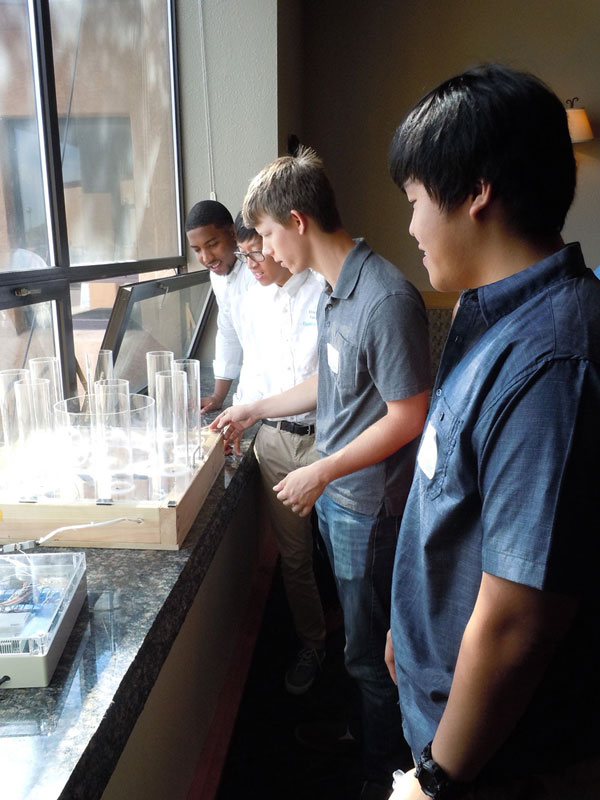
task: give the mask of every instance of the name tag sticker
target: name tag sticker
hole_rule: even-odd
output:
[[[436,430],[429,421],[421,442],[417,458],[417,463],[428,479],[432,479],[435,471],[437,460],[437,441]]]
[[[327,345],[327,357],[329,366],[331,370],[334,374],[338,374],[339,366],[339,353],[329,342]]]

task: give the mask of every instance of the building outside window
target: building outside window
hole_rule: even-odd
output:
[[[186,267],[182,223],[172,0],[0,0],[0,369],[22,368],[32,356],[60,355],[66,394],[81,391],[76,375],[83,374],[85,354],[96,356],[120,285],[140,280],[169,278]]]

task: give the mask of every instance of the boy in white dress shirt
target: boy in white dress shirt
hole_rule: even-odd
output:
[[[239,377],[242,361],[244,318],[241,312],[241,301],[247,289],[252,283],[252,278],[236,255],[236,242],[232,215],[224,205],[214,200],[204,200],[195,204],[186,217],[185,226],[187,239],[199,262],[210,271],[210,280],[218,305],[218,327],[215,345],[215,358],[213,366],[215,380],[213,392],[210,396],[202,398],[202,412],[220,409],[233,380]]]
[[[246,261],[255,286],[251,286],[242,302],[242,312],[249,322],[239,387],[234,402],[245,403],[289,389],[317,372],[317,337],[316,308],[325,283],[310,270],[294,275],[262,252],[262,240],[255,230],[245,228],[240,213],[235,223],[239,257]],[[312,463],[319,457],[315,447],[315,409],[284,419],[265,419],[257,434],[254,447],[274,533],[280,552],[284,584],[296,631],[302,646],[285,675],[286,690],[294,694],[303,694],[313,684],[325,654],[325,620],[313,568],[313,537],[311,517],[300,517],[276,498],[273,487],[294,468]]]

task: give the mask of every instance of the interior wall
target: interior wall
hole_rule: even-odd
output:
[[[558,0],[506,0],[502,4],[489,0],[379,0],[367,3],[362,0],[302,0],[302,127],[296,132],[322,155],[336,192],[344,223],[352,235],[365,235],[372,246],[399,266],[422,291],[430,288],[416,245],[408,234],[409,208],[402,193],[393,184],[387,170],[388,149],[396,126],[418,97],[441,81],[476,62],[496,60],[536,73],[564,99],[576,96],[587,109],[594,132],[600,136],[600,49],[597,44],[600,27],[600,4],[592,0],[569,3]],[[575,146],[579,169],[578,192],[564,231],[566,241],[580,239],[589,267],[600,264],[600,148],[599,140]]]
[[[183,192],[185,213],[197,202],[211,197],[211,180],[203,82],[200,13],[201,7],[205,34],[210,128],[213,152],[215,194],[217,199],[228,207],[234,217],[240,209],[249,181],[262,167],[277,156],[277,0],[203,0],[200,7],[200,0],[176,0],[177,27],[180,79],[180,110],[183,156]],[[188,263],[197,267],[194,255],[188,249]]]
[[[303,62],[304,44],[302,32],[302,0],[278,0],[278,26],[277,39],[278,61],[278,120],[279,156],[288,152],[288,135],[300,133],[303,114]]]

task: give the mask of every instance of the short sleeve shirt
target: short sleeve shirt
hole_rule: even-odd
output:
[[[387,413],[386,402],[405,399],[425,391],[429,387],[430,371],[426,312],[420,294],[395,266],[373,251],[364,240],[359,239],[345,260],[334,290],[323,293],[318,306],[319,350],[319,366],[316,445],[322,456],[337,452]],[[388,515],[401,514],[412,478],[417,439],[383,461],[338,479],[329,484],[324,493],[338,504],[354,512],[375,515],[382,512]]]
[[[474,607],[483,572],[538,589],[582,596],[574,627],[560,647],[522,720],[487,768],[506,775],[551,769],[567,751],[583,756],[600,748],[596,716],[600,710],[594,683],[600,667],[597,582],[599,497],[597,456],[600,451],[600,283],[584,265],[579,245],[569,245],[554,255],[506,279],[464,293],[446,343],[417,460],[417,465],[399,536],[392,592],[392,624],[399,691],[407,740],[416,755],[433,737],[447,701],[462,636]]]

